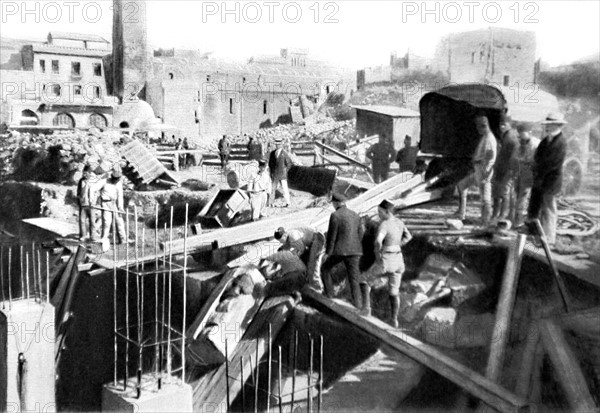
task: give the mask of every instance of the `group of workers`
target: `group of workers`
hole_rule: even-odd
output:
[[[78,181],[77,196],[79,207],[79,235],[81,241],[102,241],[103,245],[110,243],[110,234],[113,226],[116,230],[115,237],[118,243],[129,242],[123,217],[125,212],[123,195],[122,170],[119,165],[115,165],[106,178],[103,171],[96,170],[95,172],[89,164],[84,166],[82,178]],[[96,225],[101,218],[101,226]],[[97,233],[100,228],[100,234]]]
[[[507,115],[502,116],[499,123],[501,135],[498,141],[491,130],[488,117],[484,114],[477,115],[474,121],[479,136],[479,140],[472,159],[473,172],[457,184],[460,197],[458,215],[460,219],[465,219],[468,188],[475,185],[479,188],[481,203],[481,220],[483,225],[488,225],[494,220],[510,220],[516,228],[524,225],[529,220],[539,219],[549,244],[554,244],[556,240],[556,224],[557,220],[556,199],[561,190],[563,164],[566,157],[567,144],[561,130],[566,123],[561,113],[550,113],[542,123],[544,130],[544,138],[540,141],[532,136],[532,123],[519,123],[515,129],[511,118]]]
[[[343,263],[345,268],[354,306],[359,310],[361,315],[371,315],[371,288],[382,277],[388,277],[388,290],[390,306],[390,324],[397,329],[400,304],[399,292],[401,281],[405,268],[402,247],[411,240],[412,236],[402,221],[394,216],[394,204],[386,199],[378,206],[379,223],[374,244],[375,262],[365,271],[360,271],[363,254],[363,238],[365,231],[361,217],[347,206],[345,195],[334,193],[331,200],[335,209],[330,218],[326,239],[321,251],[323,255],[315,254],[313,259],[317,259],[316,265],[320,269],[308,275],[305,263],[308,260],[320,234],[311,228],[278,229],[273,236],[281,242],[280,251],[262,260],[260,270],[268,281],[267,294],[273,295],[286,294],[299,290],[306,284],[330,297],[334,295],[333,273],[336,266]]]
[[[409,134],[405,136],[403,147],[396,153],[393,142],[384,132],[379,135],[379,141],[367,149],[364,157],[359,154],[358,159],[360,162],[364,162],[368,159],[372,165],[374,182],[379,183],[388,179],[391,165],[394,161],[399,164],[399,173],[414,171],[416,165],[417,155],[419,150],[418,146],[413,146],[412,138]]]

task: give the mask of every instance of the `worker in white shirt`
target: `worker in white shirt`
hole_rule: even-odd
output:
[[[117,236],[118,243],[124,243],[128,241],[125,225],[123,218],[124,210],[124,204],[122,180],[122,172],[120,166],[115,166],[112,171],[110,177],[106,182],[100,191],[100,197],[102,208],[102,219],[103,223],[102,236],[103,242],[108,244],[112,225],[113,215],[116,220],[115,224],[118,237]]]
[[[263,212],[268,202],[268,198],[272,190],[272,183],[270,175],[267,169],[267,162],[263,159],[259,159],[259,169],[257,174],[250,182],[248,186],[248,192],[250,197],[250,201],[252,216],[252,221],[257,221],[263,216]]]
[[[458,215],[461,220],[464,220],[466,216],[466,211],[468,188],[475,184],[479,189],[481,201],[481,222],[483,226],[487,226],[490,221],[492,213],[492,195],[491,191],[492,181],[497,154],[497,141],[491,130],[487,116],[483,115],[477,115],[475,119],[475,125],[479,137],[479,141],[472,159],[474,172],[459,182],[457,186],[460,194]]]

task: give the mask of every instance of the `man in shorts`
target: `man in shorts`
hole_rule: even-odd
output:
[[[401,281],[405,268],[404,259],[402,253],[402,247],[411,240],[412,236],[403,222],[394,216],[394,205],[385,199],[378,207],[378,213],[381,220],[381,223],[377,231],[374,250],[376,259],[375,263],[369,268],[365,274],[369,287],[379,278],[383,276],[389,277],[389,298],[391,309],[391,318],[390,323],[394,328],[398,328],[398,316],[400,303],[399,292]],[[370,288],[366,295],[366,302],[361,313],[364,315],[370,315]]]

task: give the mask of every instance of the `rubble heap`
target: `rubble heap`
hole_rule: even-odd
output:
[[[104,172],[110,170],[115,162],[119,162],[121,158],[119,151],[122,143],[120,132],[101,132],[92,130],[87,132],[80,131],[56,132],[50,135],[13,132],[6,138],[0,140],[0,174],[3,179],[9,178],[19,181],[32,181],[53,183],[74,184],[79,180],[84,166],[88,163]]]

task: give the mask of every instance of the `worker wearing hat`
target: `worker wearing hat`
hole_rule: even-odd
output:
[[[562,131],[563,126],[567,123],[561,113],[550,113],[542,123],[545,135],[535,152],[533,168],[533,184],[528,212],[529,219],[539,219],[549,244],[554,244],[556,240],[556,225],[557,217],[556,196],[560,193],[562,185],[563,164],[565,160],[567,151],[567,143]]]
[[[366,280],[359,272],[359,259],[363,255],[362,242],[364,231],[360,217],[356,212],[349,209],[346,205],[346,198],[343,194],[333,193],[332,200],[335,211],[330,218],[326,243],[326,252],[327,256],[322,267],[322,275],[325,288],[325,295],[333,297],[333,282],[331,276],[332,269],[338,264],[343,262],[346,268],[348,280],[350,284],[354,305],[358,309],[363,308],[363,293],[367,291]]]
[[[113,219],[114,217],[119,243],[127,242],[127,237],[123,218],[124,208],[123,190],[122,181],[122,171],[120,165],[115,165],[112,170],[110,176],[106,181],[100,191],[100,196],[102,208],[102,219],[103,223],[102,234],[102,242],[107,244],[110,240],[109,238]]]
[[[377,231],[374,250],[376,259],[375,263],[368,269],[364,275],[367,280],[367,290],[365,294],[365,303],[362,310],[363,315],[370,315],[370,286],[379,278],[383,276],[388,277],[389,298],[391,310],[391,315],[390,324],[397,329],[398,325],[399,305],[400,305],[399,292],[402,276],[405,270],[405,265],[402,251],[402,247],[411,240],[412,236],[403,222],[394,216],[394,204],[387,200],[383,200],[378,207],[378,214],[381,222]]]
[[[267,163],[265,159],[260,159],[258,162],[259,167],[258,172],[250,182],[248,186],[248,191],[250,198],[251,213],[252,215],[252,221],[257,221],[262,217],[270,196],[272,188],[271,176],[267,170]]]
[[[533,165],[535,152],[539,144],[540,140],[532,136],[532,124],[524,122],[518,125],[517,128],[519,143],[517,150],[514,183],[514,188],[515,200],[512,204],[510,217],[514,224],[515,228],[523,225],[527,216],[527,211],[533,183]]]
[[[466,210],[469,187],[475,185],[479,188],[481,203],[481,223],[484,227],[488,225],[492,215],[492,182],[497,154],[497,142],[490,128],[489,120],[486,115],[482,113],[478,113],[473,120],[479,136],[479,140],[472,158],[473,172],[458,183],[457,186],[459,193],[459,209],[457,213],[459,219],[464,220],[466,217]]]
[[[503,220],[509,218],[510,212],[510,204],[513,197],[515,173],[516,173],[517,152],[519,144],[518,136],[518,132],[512,128],[512,120],[509,115],[504,114],[500,117],[499,126],[501,137],[498,142],[498,152],[497,159],[495,164],[492,188],[493,200],[493,212],[492,219],[496,219]]]
[[[276,198],[276,190],[281,186],[286,207],[291,204],[290,195],[288,185],[287,176],[289,168],[293,165],[291,158],[283,147],[283,140],[279,137],[274,140],[276,148],[270,154],[268,163],[271,175],[272,183],[272,187],[270,203],[274,202]]]
[[[98,197],[98,181],[94,175],[91,164],[86,164],[82,172],[82,178],[79,180],[77,190],[77,197],[79,204],[79,230],[80,240],[84,241],[88,239],[95,241],[97,237],[96,230],[96,213],[94,209],[97,203]]]

